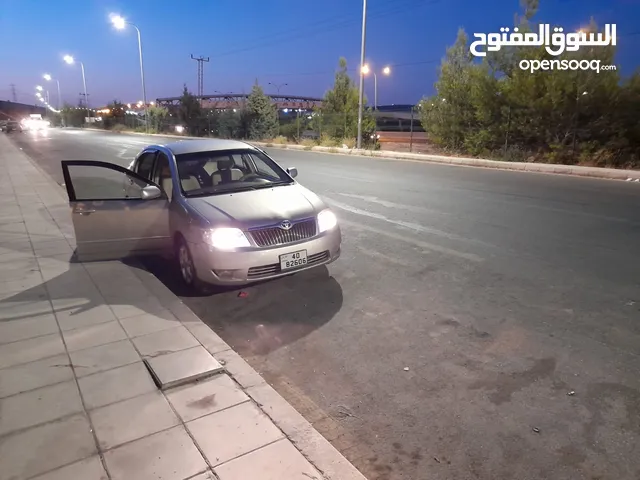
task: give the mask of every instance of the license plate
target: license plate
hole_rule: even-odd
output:
[[[301,267],[307,264],[307,250],[298,251],[286,254],[280,255],[280,261],[281,271],[287,270],[295,268]]]

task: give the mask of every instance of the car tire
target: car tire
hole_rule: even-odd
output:
[[[207,285],[197,278],[196,272],[192,256],[186,241],[181,235],[176,239],[175,246],[175,252],[177,265],[182,282],[187,287],[197,293],[206,293],[207,289]]]

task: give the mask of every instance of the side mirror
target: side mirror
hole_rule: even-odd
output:
[[[161,190],[156,186],[152,185],[148,185],[142,189],[141,195],[143,200],[149,200],[156,199],[160,197],[161,197]]]
[[[289,175],[289,176],[293,178],[297,177],[298,173],[298,171],[296,167],[290,167],[286,169],[286,171]]]

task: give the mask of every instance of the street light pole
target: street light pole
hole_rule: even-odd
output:
[[[87,112],[88,119],[89,118],[91,118],[91,112],[89,108],[89,104],[87,90],[86,83],[85,70],[84,65],[82,61],[80,61],[83,83],[85,101],[85,105]]]
[[[122,17],[118,15],[111,15],[111,21],[115,28],[120,30],[124,29],[125,25],[129,25],[135,29],[137,33],[141,79],[145,120],[145,128],[148,134],[149,128],[148,107],[146,93],[146,87],[144,73],[143,53],[142,49],[141,34],[140,30],[137,25],[127,21]]]
[[[374,74],[374,110],[377,110],[377,100],[378,96],[377,91],[377,75],[374,71],[373,76]]]
[[[361,55],[359,69],[360,82],[359,87],[358,125],[357,134],[357,148],[362,149],[362,127],[363,107],[364,85],[364,73],[363,68],[365,61],[366,33],[366,20],[367,0],[363,0],[362,24]]]
[[[141,76],[142,89],[144,106],[145,118],[145,126],[148,134],[149,128],[149,123],[147,101],[146,92],[146,88],[144,76],[143,55],[142,51],[141,34],[139,28],[135,25],[131,23],[128,24],[136,29],[138,38],[139,55]]]
[[[273,86],[276,87],[277,93],[278,95],[279,93],[281,88],[288,85],[287,83],[279,84],[275,84],[271,82],[268,83],[268,84]]]

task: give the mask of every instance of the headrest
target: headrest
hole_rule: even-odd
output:
[[[217,166],[218,170],[229,169],[233,167],[234,163],[232,159],[225,159],[223,160],[218,160],[217,162]]]

